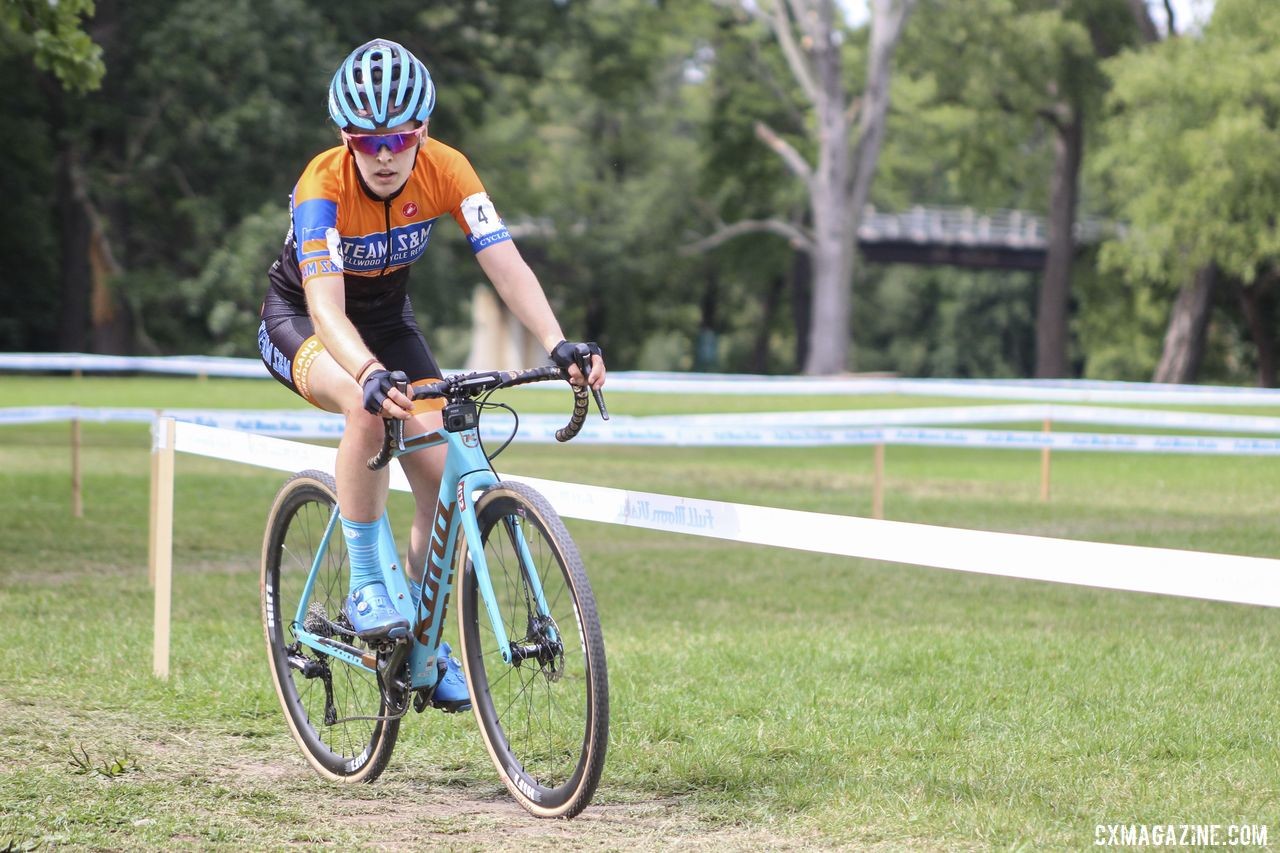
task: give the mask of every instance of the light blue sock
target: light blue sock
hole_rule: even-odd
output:
[[[378,539],[380,522],[355,522],[340,516],[350,564],[350,591],[353,592],[371,583],[383,581],[383,575],[378,558]]]

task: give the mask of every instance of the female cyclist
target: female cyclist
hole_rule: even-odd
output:
[[[272,266],[257,340],[264,361],[276,379],[314,405],[346,417],[335,470],[342,525],[350,561],[351,588],[344,609],[354,631],[365,640],[406,637],[410,626],[392,605],[376,561],[375,530],[385,508],[389,484],[388,471],[370,472],[364,462],[381,447],[384,417],[413,421],[414,433],[440,428],[439,406],[413,402],[394,388],[389,374],[402,370],[412,383],[442,378],[440,369],[415,320],[407,291],[408,268],[425,250],[435,219],[448,213],[468,237],[478,263],[505,303],[577,385],[604,386],[606,370],[598,348],[593,345],[589,376],[584,377],[572,361],[576,344],[568,343],[534,273],[523,260],[473,168],[461,153],[427,135],[436,92],[426,67],[401,44],[377,38],[355,49],[338,68],[329,86],[329,114],[341,132],[342,144],[317,155],[303,172],[291,195],[291,227],[281,254]],[[416,502],[407,563],[415,573],[424,565],[445,451],[443,446],[401,458]],[[465,684],[445,645],[441,650],[450,667],[435,698],[454,704],[467,699]]]

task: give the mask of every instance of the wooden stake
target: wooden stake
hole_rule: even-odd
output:
[[[883,443],[874,445],[873,505],[872,510],[873,519],[884,519],[884,480],[885,446]]]
[[[168,680],[169,672],[172,567],[173,500],[174,478],[174,419],[161,417],[157,423],[156,437],[152,454],[159,459],[154,469],[153,504],[150,526],[152,545],[153,565],[151,571],[154,578],[154,619],[153,672],[156,677]]]
[[[80,420],[74,416],[71,421],[71,464],[72,510],[74,518],[82,518],[84,514],[82,490],[81,453],[81,427]]]
[[[151,532],[148,538],[148,552],[149,586],[153,589],[155,585],[156,553],[155,546],[154,525],[157,512],[157,502],[159,479],[159,472],[158,431],[160,427],[161,410],[156,409],[153,417],[152,426],[153,445],[150,457],[150,478],[149,517],[151,525]]]
[[[1040,500],[1043,503],[1049,501],[1050,491],[1051,467],[1051,453],[1050,448],[1046,446],[1041,450],[1041,467]],[[1046,418],[1043,422],[1043,432],[1047,434],[1051,432],[1051,421]]]

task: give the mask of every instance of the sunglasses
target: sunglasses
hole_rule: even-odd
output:
[[[391,154],[398,154],[415,145],[421,138],[426,129],[426,125],[422,125],[411,131],[397,133],[377,134],[350,134],[342,132],[343,139],[358,151],[373,156],[377,156],[383,146],[387,147]]]

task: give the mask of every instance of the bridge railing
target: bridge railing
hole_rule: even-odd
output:
[[[858,233],[859,240],[866,243],[887,242],[902,242],[999,247],[1016,249],[1043,250],[1048,246],[1047,219],[1021,210],[1002,209],[991,211],[979,211],[971,207],[919,206],[900,212],[886,212],[869,205],[865,208]],[[1096,243],[1118,231],[1118,225],[1105,220],[1085,218],[1075,222],[1075,242],[1080,243]]]

